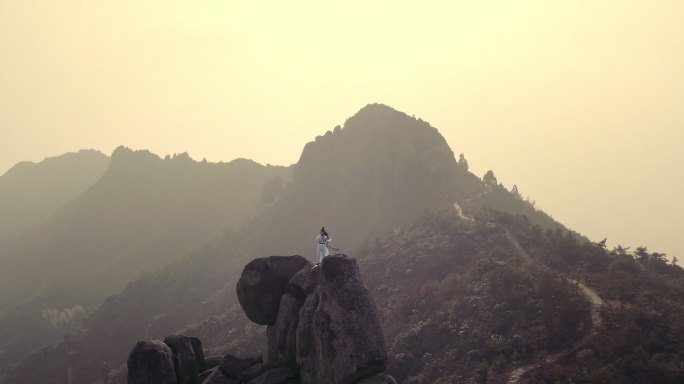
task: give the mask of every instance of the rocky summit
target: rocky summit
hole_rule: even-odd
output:
[[[142,340],[136,344],[128,359],[128,373],[127,380],[129,384],[336,384],[397,384],[393,377],[385,373],[387,351],[375,303],[361,278],[358,264],[354,258],[341,254],[325,257],[320,264],[312,264],[300,256],[275,256],[255,259],[245,266],[236,287],[239,302],[248,318],[258,324],[267,325],[267,351],[264,357],[239,357],[229,354],[222,357],[205,357],[200,340],[180,335],[166,337],[163,342],[158,340]]]

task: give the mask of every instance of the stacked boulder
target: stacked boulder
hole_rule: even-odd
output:
[[[198,374],[206,369],[202,345],[199,339],[180,335],[166,337],[163,342],[159,340],[142,340],[137,342],[128,358],[127,365],[128,369],[127,380],[128,384],[198,384]]]
[[[129,384],[175,383],[230,384],[239,383],[258,384],[392,384],[396,381],[384,372],[387,360],[386,348],[375,305],[361,278],[357,261],[345,255],[332,255],[324,258],[320,265],[313,265],[301,256],[276,256],[256,259],[246,265],[236,287],[239,301],[248,318],[255,323],[268,326],[267,331],[268,348],[264,358],[243,359],[230,355],[219,358],[208,358],[205,364],[202,354],[203,373],[194,376],[196,381],[186,381],[193,376],[189,372],[202,372],[194,368],[189,358],[192,342],[189,349],[182,341],[185,336],[171,336],[162,343],[151,341],[140,341],[129,358]],[[141,359],[142,355],[149,364],[141,370]],[[160,349],[147,357],[152,346]]]

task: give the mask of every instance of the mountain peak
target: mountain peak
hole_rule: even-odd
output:
[[[385,104],[379,103],[370,103],[360,109],[354,116],[365,115],[383,115],[393,114],[397,113],[405,115],[405,113],[398,111],[391,107]]]
[[[452,206],[459,190],[458,181],[461,176],[453,153],[440,133],[427,123],[382,104],[369,104],[347,120],[342,128],[336,128],[306,145],[298,162],[293,169],[292,204],[298,206],[301,217],[306,217],[307,221],[319,223],[334,223],[337,238],[352,242],[355,237],[364,236],[369,233],[382,233],[389,228],[395,228],[408,222],[422,213]],[[279,226],[286,225],[284,220]]]
[[[430,128],[435,131],[437,130],[427,122],[420,119],[397,110],[387,105],[379,103],[374,103],[366,105],[362,108],[345,122],[345,128],[352,128],[356,126],[369,126],[390,128],[397,129],[397,127],[407,127],[409,126]]]
[[[437,130],[426,122],[396,110],[386,105],[377,103],[366,105],[346,121],[343,128],[336,127],[305,146],[297,166],[299,174],[307,173],[328,172],[329,168],[337,169],[342,164],[351,162],[361,166],[370,166],[378,161],[382,163],[388,162],[433,163],[430,167],[434,170],[434,159],[445,169],[452,168],[455,164],[455,158],[445,139]]]
[[[148,159],[154,158],[155,159],[160,159],[158,156],[152,153],[148,150],[134,150],[125,146],[121,145],[114,150],[111,156],[112,162],[115,163],[122,161],[147,158]]]

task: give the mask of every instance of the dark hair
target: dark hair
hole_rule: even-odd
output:
[[[325,230],[323,226],[321,229],[321,231],[325,236],[329,236],[327,232]]]

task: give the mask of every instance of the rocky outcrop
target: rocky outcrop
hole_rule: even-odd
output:
[[[127,362],[128,369],[127,384],[177,384],[176,373],[174,367],[174,356],[170,348],[165,344],[158,340],[143,340],[137,342],[129,356]]]
[[[282,297],[276,322],[273,326],[269,326],[267,331],[268,351],[267,362],[273,364],[281,365],[289,367],[296,367],[296,345],[299,313],[304,301],[289,293]]]
[[[129,358],[129,384],[235,384],[396,384],[395,380],[384,372],[387,361],[387,352],[375,305],[361,278],[356,259],[344,255],[332,255],[324,258],[320,265],[313,265],[301,256],[257,258],[245,266],[237,288],[239,301],[248,317],[258,324],[268,325],[266,362],[256,359],[244,359],[228,354],[220,358],[213,356],[207,359],[211,370],[200,372],[207,365],[198,339],[179,335],[166,337],[163,343],[156,341],[140,341]],[[166,356],[165,380],[150,381],[151,366],[146,366],[144,361],[155,362],[161,357],[141,359],[139,355],[153,346],[160,351],[155,356]]]
[[[302,299],[312,293],[318,283],[318,277],[320,274],[320,269],[312,270],[312,264],[307,262],[289,281],[288,286],[289,292]]]
[[[384,371],[388,359],[382,330],[377,315],[377,310],[368,290],[362,282],[358,266],[355,259],[344,255],[337,255],[324,259],[320,266],[322,274],[320,281],[314,292],[306,298],[306,302],[300,313],[300,322],[297,332],[297,361],[300,371],[302,383],[350,383]]]
[[[174,365],[178,384],[198,384],[197,375],[203,371],[205,366],[204,355],[200,340],[196,338],[179,335],[173,335],[165,338],[164,343],[169,346],[173,353],[174,357]]]
[[[296,256],[273,256],[266,258],[259,258],[252,261],[245,266],[236,287],[238,299],[248,318],[255,323],[263,325],[272,325],[276,323],[281,298],[287,292],[289,280],[309,262],[304,257],[295,255]]]

